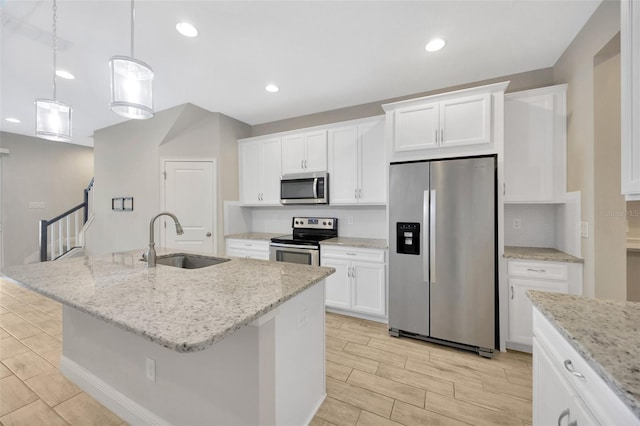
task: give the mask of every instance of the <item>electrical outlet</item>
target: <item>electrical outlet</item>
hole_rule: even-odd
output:
[[[514,229],[518,230],[522,228],[522,220],[518,218],[519,219],[513,219],[513,229]]]
[[[348,216],[347,221],[349,225],[351,225],[354,223],[354,219],[353,216]]]
[[[154,360],[150,358],[146,358],[146,378],[151,381],[155,383],[155,360]]]
[[[589,223],[585,221],[582,221],[580,231],[582,239],[583,238],[589,238]]]

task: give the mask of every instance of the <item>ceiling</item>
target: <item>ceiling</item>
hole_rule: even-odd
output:
[[[148,63],[155,70],[154,103],[157,111],[190,102],[211,111],[220,112],[252,125],[447,87],[464,83],[553,66],[602,0],[394,1],[136,1],[135,58]],[[109,111],[109,57],[116,55],[130,56],[130,2],[111,0],[76,1],[58,0],[58,67],[74,73],[76,80],[58,79],[57,100],[73,106],[73,143],[92,145],[92,135],[95,130],[127,120]],[[52,98],[51,1],[0,0],[1,31],[0,130],[34,136],[34,98]],[[176,33],[175,24],[184,19],[199,28],[199,37],[189,39]],[[448,42],[440,52],[428,53],[423,49],[427,41],[438,35]],[[280,93],[268,93],[263,89],[268,82],[278,84]],[[8,116],[22,120],[19,124],[4,121]]]

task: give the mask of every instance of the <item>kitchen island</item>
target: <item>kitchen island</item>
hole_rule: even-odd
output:
[[[140,250],[95,258],[89,257],[6,268],[5,274],[16,283],[63,303],[63,350],[60,369],[66,376],[127,421],[134,424],[216,424],[235,425],[308,423],[324,399],[324,278],[333,273],[333,269],[237,258],[214,266],[190,270],[160,265],[150,269],[140,259]]]

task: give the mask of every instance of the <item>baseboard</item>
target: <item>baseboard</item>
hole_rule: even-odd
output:
[[[338,308],[326,307],[325,309],[327,312],[339,314],[368,320],[388,324],[388,317],[383,317],[356,312],[351,311],[347,310],[343,310]]]
[[[171,424],[148,410],[123,394],[78,364],[63,355],[60,361],[60,371],[70,380],[102,404],[127,422],[133,425],[147,425],[170,426]]]
[[[532,345],[530,345],[514,342],[508,342],[510,341],[506,342],[506,348],[522,352],[531,353],[532,353]]]
[[[315,416],[317,412],[325,400],[327,396],[325,392],[322,397],[320,399],[310,416],[304,424],[305,425],[309,425]]]

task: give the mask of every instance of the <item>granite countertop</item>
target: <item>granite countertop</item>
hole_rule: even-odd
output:
[[[273,238],[278,237],[285,235],[281,233],[274,233],[252,232],[242,233],[235,234],[225,235],[225,238],[241,239],[254,240],[258,240],[269,241]]]
[[[116,253],[107,256],[79,258],[11,267],[5,269],[6,276],[26,287],[48,297],[178,352],[190,352],[202,350],[272,310],[279,305],[317,283],[334,272],[333,268],[307,266],[290,263],[234,258],[230,261],[209,267],[189,270],[160,265],[155,268],[147,268],[146,263],[139,260],[142,249],[134,252]],[[159,254],[171,252],[158,250]]]
[[[573,263],[584,263],[583,259],[566,253],[553,248],[527,247],[505,246],[503,258],[514,259],[558,262]]]
[[[362,248],[378,249],[382,249],[384,250],[388,249],[388,245],[387,240],[383,239],[355,238],[336,237],[336,238],[327,239],[320,242],[321,245],[327,245],[346,246]]]
[[[631,410],[640,419],[640,358],[637,353],[640,346],[640,303],[614,301],[548,292],[530,291],[526,292],[534,304],[550,321],[555,327]]]

